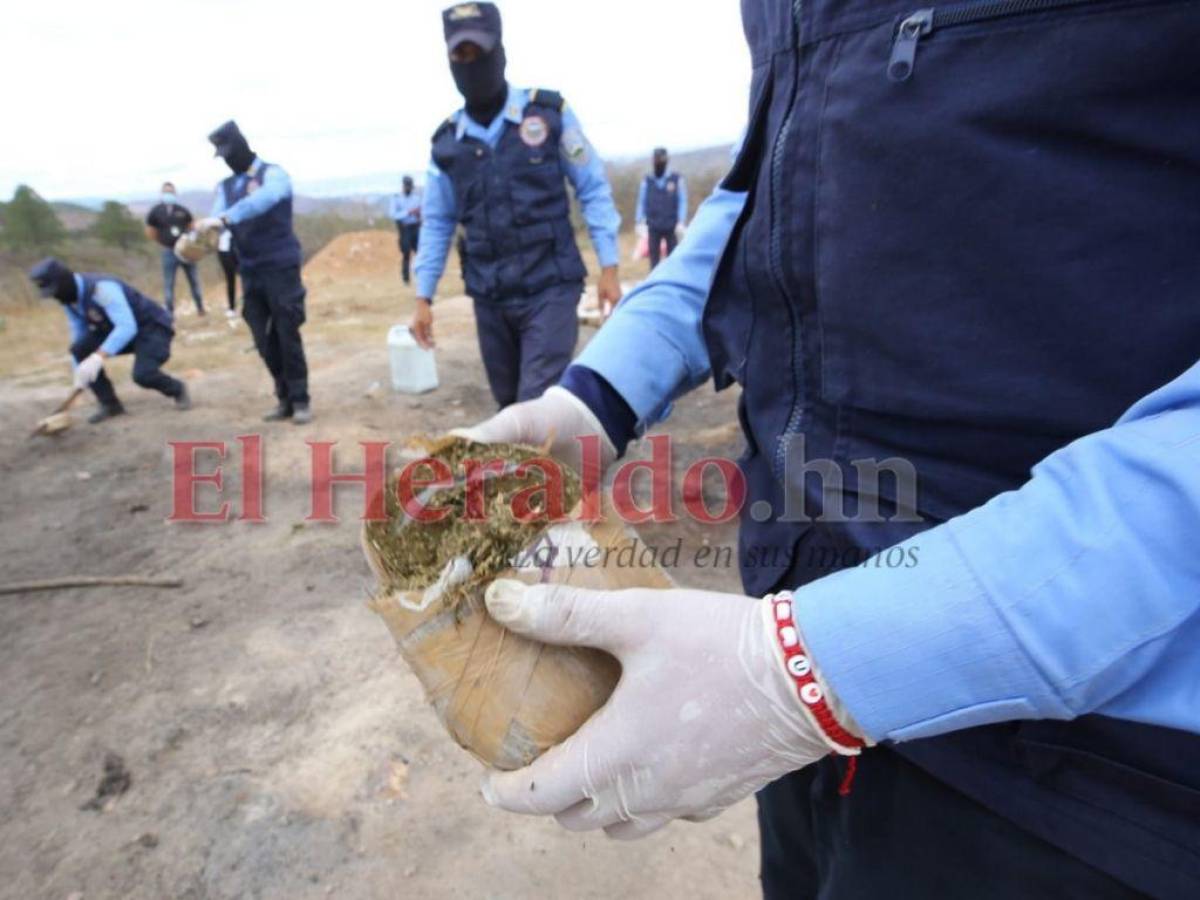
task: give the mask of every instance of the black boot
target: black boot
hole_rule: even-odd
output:
[[[192,402],[190,397],[190,393],[185,383],[181,383],[181,392],[174,400],[176,409],[180,411],[189,411],[192,407]]]
[[[89,424],[94,425],[98,424],[108,419],[125,414],[125,409],[119,401],[112,405],[101,405],[96,412],[91,415],[87,420]]]
[[[284,401],[280,401],[278,405],[272,410],[263,416],[263,421],[270,422],[279,421],[289,419],[294,415],[294,410],[291,403]]]
[[[292,420],[294,425],[305,425],[310,424],[313,420],[313,415],[310,404],[306,403],[296,403],[294,406],[293,418]]]

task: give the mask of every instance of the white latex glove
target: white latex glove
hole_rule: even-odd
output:
[[[507,407],[491,418],[470,428],[453,430],[451,434],[482,443],[511,443],[540,446],[550,441],[550,454],[579,472],[582,464],[582,447],[577,438],[584,436],[598,436],[600,443],[601,473],[616,460],[617,452],[600,422],[585,403],[565,388],[553,385],[539,398]]]
[[[104,358],[97,353],[93,353],[78,364],[75,369],[75,387],[83,389],[94,383],[103,369],[104,365]]]
[[[521,771],[488,774],[480,790],[489,805],[524,814],[551,815],[572,832],[601,828],[611,837],[630,840],[647,835],[675,819],[706,820],[779,777],[823,758],[832,751],[798,698],[777,643],[769,601],[693,590],[597,592],[557,585],[530,586],[503,579],[490,585],[485,598],[491,616],[512,630],[549,643],[598,647],[618,657],[623,669],[619,683],[609,701],[570,738]],[[842,723],[855,729],[827,690],[825,700]]]
[[[635,233],[638,238],[648,238],[649,234],[648,225],[645,223],[638,223],[635,228]]]
[[[682,223],[678,223],[675,229],[675,234],[677,241],[681,241],[685,238],[687,231],[687,226]]]

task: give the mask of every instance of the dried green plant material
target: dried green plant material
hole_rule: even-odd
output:
[[[435,488],[419,496],[422,508],[449,510],[439,521],[412,521],[402,509],[397,492],[397,472],[389,480],[385,493],[386,521],[368,523],[364,534],[379,561],[383,592],[423,590],[436,583],[449,563],[458,558],[466,558],[471,564],[471,575],[447,588],[440,601],[447,607],[456,608],[510,567],[514,559],[537,541],[550,525],[545,472],[536,464],[519,471],[522,464],[547,457],[541,449],[507,444],[478,444],[457,437],[419,443],[428,458],[440,460],[449,467],[456,482],[451,487]],[[469,459],[481,464],[499,460],[505,463],[502,474],[489,474],[484,481],[485,517],[467,517],[468,486],[465,464]],[[562,475],[562,510],[569,513],[580,501],[581,487],[577,474],[567,467],[558,467]],[[514,512],[514,497],[537,487],[545,489],[532,495],[540,498],[540,514],[522,522]],[[420,478],[431,479],[437,474],[428,463],[420,463],[413,473]]]

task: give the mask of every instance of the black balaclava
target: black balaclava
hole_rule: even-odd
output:
[[[482,125],[489,125],[503,108],[507,98],[506,65],[506,52],[501,42],[489,53],[481,54],[474,62],[466,63],[450,62],[451,71],[458,90],[465,100],[465,108],[470,118]]]
[[[234,174],[243,174],[248,171],[255,159],[255,155],[245,138],[239,133],[236,137],[226,153],[221,156]]]
[[[216,155],[221,156],[235,175],[243,174],[248,171],[254,160],[255,156],[246,139],[234,121],[229,120],[209,135],[209,140],[216,149]]]
[[[78,300],[78,291],[73,271],[60,261],[52,257],[39,262],[30,272],[29,276],[44,297],[52,296],[64,305],[74,305]]]
[[[666,150],[660,149],[655,151],[653,158],[653,169],[656,177],[661,178],[666,174],[668,166],[669,158]]]

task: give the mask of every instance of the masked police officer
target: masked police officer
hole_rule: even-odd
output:
[[[410,269],[412,257],[419,247],[419,236],[421,220],[421,196],[416,192],[413,178],[407,175],[402,178],[402,191],[392,196],[390,207],[390,215],[396,225],[400,250],[402,258],[401,270],[402,280],[406,286],[411,282]]]
[[[174,333],[172,317],[168,311],[127,284],[111,276],[75,273],[58,259],[48,258],[30,269],[29,276],[43,297],[54,297],[62,306],[70,327],[71,339],[70,353],[75,363],[75,383],[78,388],[90,387],[99,403],[99,408],[88,420],[92,425],[122,414],[125,410],[104,370],[105,361],[115,355],[133,354],[132,378],[139,386],[157,391],[174,400],[177,409],[190,410],[191,401],[185,384],[160,371],[170,356],[170,348]]]
[[[679,173],[668,171],[669,155],[666,149],[661,147],[654,150],[652,162],[652,173],[645,176],[639,188],[636,217],[639,233],[643,234],[648,241],[651,269],[657,267],[661,258],[661,245],[665,242],[668,256],[673,252],[686,227],[688,207],[687,181]]]
[[[765,892],[769,898],[1200,897],[1200,571],[1195,539],[1200,532],[1200,171],[1199,15],[1188,1],[1131,6],[1007,3],[965,4],[898,17],[894,2],[759,0],[742,6],[755,69],[749,129],[731,174],[698,214],[681,246],[621,308],[554,389],[471,430],[476,438],[537,444],[552,435],[560,453],[579,435],[597,435],[610,462],[637,432],[666,415],[673,398],[712,375],[720,388],[739,381],[747,451],[740,465],[747,489],[740,543],[744,597],[682,591],[613,593],[501,586],[487,600],[497,619],[538,639],[608,648],[621,659],[623,679],[603,712],[525,771],[490,776],[484,796],[508,810],[555,815],[567,827],[635,838],[679,817],[706,818],[758,788]]]
[[[418,299],[412,328],[422,346],[432,346],[432,303],[457,223],[464,226],[463,260],[467,292],[473,299],[482,356],[493,395],[500,407],[537,396],[558,380],[573,354],[578,332],[577,307],[587,273],[573,234],[566,182],[570,182],[582,207],[602,270],[597,290],[603,308],[617,303],[621,292],[617,272],[619,219],[602,163],[583,134],[578,119],[557,92],[510,87],[505,78],[506,59],[499,9],[492,3],[462,3],[444,11],[443,20],[451,71],[466,104],[435,132],[416,267]]]
[[[300,330],[305,321],[305,289],[300,278],[301,248],[293,229],[292,184],[285,170],[256,156],[235,122],[229,120],[208,136],[218,156],[222,157],[233,173],[218,185],[210,218],[198,222],[197,229],[230,229],[243,283],[243,316],[253,335],[255,344],[275,383],[277,406],[263,417],[267,422],[289,419],[299,426],[312,421],[306,359]]]

